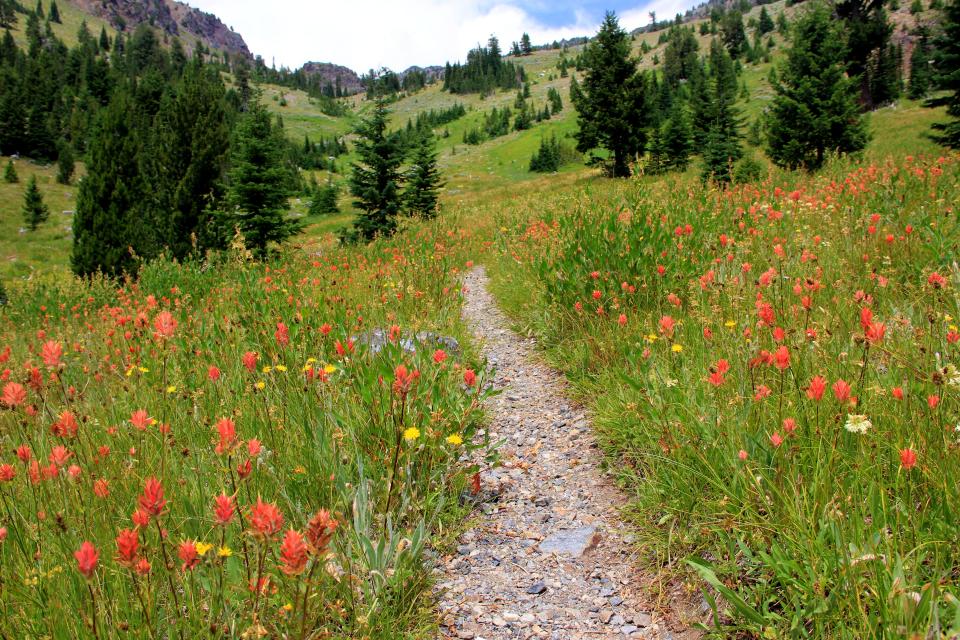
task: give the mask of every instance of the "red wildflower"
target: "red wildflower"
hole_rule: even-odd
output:
[[[900,458],[901,466],[906,470],[912,469],[916,464],[917,460],[917,456],[916,452],[909,448],[900,450]]]
[[[788,435],[793,433],[796,429],[796,421],[792,418],[788,418],[783,421],[783,426],[785,431]]]
[[[16,450],[16,455],[24,464],[30,461],[32,457],[32,449],[27,445],[20,445]]]
[[[464,383],[469,387],[473,387],[476,382],[476,373],[471,369],[465,369],[463,376]]]
[[[778,432],[774,432],[770,437],[770,442],[774,447],[778,447],[782,444],[783,440]]]
[[[234,502],[233,498],[224,494],[221,494],[215,498],[214,505],[214,514],[219,525],[226,526],[233,518],[235,511]]]
[[[774,363],[777,369],[784,372],[790,365],[790,354],[788,348],[782,344],[773,355]]]
[[[0,466],[0,482],[9,482],[13,480],[16,476],[16,470],[11,464],[5,463]]]
[[[253,438],[248,441],[247,446],[248,452],[250,456],[255,458],[260,454],[262,447],[261,443],[257,438]]]
[[[807,391],[807,396],[816,401],[820,401],[826,388],[826,381],[823,377],[818,375],[811,379]]]
[[[851,389],[850,385],[840,378],[832,385],[832,389],[837,400],[842,403],[848,400],[850,396]]]
[[[433,355],[433,360],[435,363],[439,364],[447,359],[447,355],[445,351],[441,349],[437,349]]]
[[[254,352],[247,351],[242,357],[242,362],[246,369],[250,372],[254,372],[256,368],[258,359],[258,354]]]
[[[13,408],[23,404],[26,400],[26,390],[21,384],[14,382],[9,382],[4,387],[2,397],[0,397],[0,402],[9,407]]]
[[[192,569],[199,563],[200,559],[195,543],[192,541],[185,541],[180,544],[178,552],[178,556],[183,563],[182,566],[182,571],[187,571]]]
[[[149,416],[148,412],[142,408],[133,412],[129,421],[135,428],[141,431],[145,431],[150,425],[154,424],[155,420]]]
[[[885,335],[886,327],[884,323],[878,322],[872,322],[865,328],[865,338],[871,343],[878,343],[882,341]]]
[[[324,509],[320,509],[311,519],[307,526],[307,537],[311,546],[313,553],[320,554],[324,553],[333,534],[338,526],[337,521],[331,517],[330,513]]]
[[[168,502],[164,498],[164,490],[159,480],[154,477],[150,477],[145,482],[144,490],[138,501],[141,510],[148,515],[152,517],[157,517],[162,514],[165,506]]]
[[[215,382],[220,379],[221,373],[219,368],[211,364],[208,369],[208,379]]]
[[[620,314],[617,321],[619,325],[619,326],[623,327],[626,326],[627,322],[627,316],[624,314]]]
[[[237,471],[238,477],[242,480],[249,476],[252,471],[252,465],[250,460],[245,460],[247,461],[237,464]]]
[[[92,577],[97,567],[99,554],[93,544],[88,541],[84,541],[81,545],[80,549],[75,552],[74,556],[77,562],[79,571],[84,577],[88,579]]]
[[[110,495],[109,485],[108,481],[104,478],[100,478],[95,480],[93,484],[93,491],[96,496],[100,498],[105,498]]]
[[[250,523],[255,535],[266,537],[271,537],[280,531],[284,521],[283,516],[275,505],[271,503],[265,503],[258,497],[256,504],[251,507],[250,512]]]
[[[78,424],[74,415],[69,410],[65,410],[60,414],[58,421],[52,425],[51,430],[54,435],[65,438],[72,438],[78,433]]]
[[[668,315],[663,315],[658,322],[660,332],[668,338],[672,338],[676,323],[672,317]]]
[[[161,311],[154,319],[155,336],[166,339],[173,338],[178,324],[176,320],[169,311]]]
[[[896,387],[891,390],[891,394],[895,399],[899,400],[903,400],[904,396],[904,390],[900,387]]]
[[[215,452],[219,455],[232,453],[237,444],[235,425],[233,421],[228,418],[222,418],[217,422],[216,427],[219,437],[219,441],[215,448]]]
[[[288,575],[299,575],[304,571],[308,558],[308,551],[302,535],[291,528],[286,533],[280,547],[280,553],[281,571]]]
[[[748,454],[745,450],[741,449],[738,453],[738,458],[742,461],[746,461],[748,458]]]
[[[61,360],[63,353],[63,348],[61,344],[55,341],[49,341],[44,343],[41,349],[41,357],[47,367],[52,368],[59,368],[62,364]]]
[[[935,409],[939,404],[941,398],[937,395],[930,395],[927,399],[928,405],[931,409]]]
[[[933,288],[938,289],[944,288],[946,284],[946,278],[937,272],[932,272],[928,278],[928,284],[932,286]]]
[[[115,539],[117,548],[117,561],[122,565],[132,567],[136,559],[137,553],[139,548],[138,533],[137,529],[122,529]]]
[[[282,346],[287,346],[289,343],[289,331],[286,325],[282,322],[278,322],[276,330],[274,336],[278,344]]]
[[[598,300],[602,297],[602,293],[598,290],[593,290],[592,295],[592,296],[594,300]]]
[[[58,467],[63,467],[72,455],[72,453],[62,445],[58,445],[53,448],[47,460]]]

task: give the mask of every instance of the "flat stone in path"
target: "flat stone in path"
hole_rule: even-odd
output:
[[[564,395],[564,377],[538,360],[534,341],[515,334],[486,288],[488,280],[482,268],[473,269],[465,278],[463,315],[471,327],[488,363],[495,367],[493,386],[504,391],[488,401],[490,440],[504,442],[500,449],[501,466],[489,469],[480,456],[482,495],[498,496],[498,500],[480,505],[477,527],[462,534],[453,553],[440,559],[437,573],[441,637],[490,640],[523,639],[578,640],[610,638],[641,638],[663,640],[674,638],[657,614],[643,607],[631,535],[619,518],[618,509],[625,499],[603,473],[587,416]]]

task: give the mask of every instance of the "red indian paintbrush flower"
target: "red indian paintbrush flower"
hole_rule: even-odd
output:
[[[5,463],[0,466],[0,482],[9,482],[13,480],[16,476],[16,470],[11,464]]]
[[[473,387],[476,382],[476,373],[471,369],[465,369],[463,376],[464,383],[469,387]]]
[[[52,433],[56,436],[64,438],[71,438],[77,435],[79,426],[73,412],[66,410],[60,414],[58,421],[51,426]]]
[[[117,561],[122,565],[132,568],[135,563],[139,547],[138,532],[136,529],[124,529],[119,532],[115,539],[117,548]]]
[[[185,572],[194,568],[199,563],[200,559],[195,542],[187,540],[180,544],[178,551],[178,556],[183,563],[181,569]]]
[[[331,517],[330,513],[324,509],[320,509],[311,519],[307,526],[307,537],[309,541],[313,552],[317,554],[321,554],[325,552],[330,540],[338,526],[337,521]]]
[[[156,421],[148,415],[149,413],[145,409],[138,409],[131,414],[130,422],[137,430],[144,431]]]
[[[258,354],[254,352],[247,351],[242,357],[242,362],[245,368],[250,372],[254,372],[256,368],[258,359]]]
[[[208,379],[215,382],[220,379],[221,373],[219,368],[211,364],[208,369]]]
[[[790,367],[790,354],[789,349],[782,344],[776,351],[773,356],[774,363],[777,369],[784,371]]]
[[[288,575],[299,575],[304,571],[308,558],[308,550],[303,537],[300,533],[291,528],[286,533],[280,547],[280,555],[281,571]]]
[[[216,453],[220,455],[232,453],[233,449],[237,446],[236,430],[234,422],[228,418],[222,418],[217,422],[216,427],[219,437],[219,441],[215,448]]]
[[[283,346],[287,346],[289,343],[289,331],[286,325],[282,322],[278,322],[276,330],[274,335],[276,340],[279,345]]]
[[[250,525],[255,535],[266,537],[271,537],[281,530],[284,521],[283,516],[277,507],[271,503],[265,503],[258,497],[257,502],[250,508]]]
[[[26,390],[21,384],[14,382],[9,382],[4,386],[2,396],[0,396],[0,401],[9,408],[14,408],[22,404],[26,401]]]
[[[169,311],[162,311],[154,318],[154,323],[155,335],[160,338],[167,339],[174,337],[178,322]]]
[[[62,363],[63,347],[59,342],[53,341],[46,341],[41,348],[41,357],[47,367],[52,368],[59,368]]]
[[[221,494],[214,499],[214,514],[219,525],[226,526],[233,518],[235,511],[233,498],[224,494]]]
[[[816,401],[820,401],[826,389],[826,379],[818,375],[811,379],[807,391],[807,396]]]
[[[77,562],[79,572],[87,579],[91,578],[96,570],[99,557],[99,553],[91,542],[86,541],[81,544],[80,549],[75,552],[74,556]]]
[[[447,355],[445,351],[441,349],[437,349],[433,355],[433,361],[438,364],[442,363],[447,359]]]
[[[851,390],[850,385],[840,378],[834,384],[832,388],[835,396],[838,401],[842,403],[849,399]]]
[[[917,464],[917,456],[916,452],[909,448],[900,450],[900,459],[901,465],[906,471],[911,469]]]
[[[164,490],[159,480],[154,477],[150,477],[145,482],[143,494],[139,497],[138,502],[141,511],[152,517],[157,517],[162,514],[165,506],[168,502],[164,498]]]

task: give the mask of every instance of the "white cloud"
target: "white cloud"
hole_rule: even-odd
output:
[[[547,27],[518,5],[519,0],[343,0],[337,1],[277,0],[267,3],[244,0],[190,0],[191,5],[215,14],[244,37],[252,51],[263,56],[269,65],[273,58],[278,66],[298,67],[306,61],[328,61],[346,65],[360,73],[383,65],[400,71],[412,65],[425,66],[463,59],[470,48],[486,41],[491,34],[496,34],[505,50],[526,31],[535,43],[595,33],[598,24],[583,12],[576,12],[576,23],[558,28]],[[647,8],[623,12],[622,26],[629,29],[648,23]],[[672,16],[683,0],[654,0],[653,5],[661,17]]]

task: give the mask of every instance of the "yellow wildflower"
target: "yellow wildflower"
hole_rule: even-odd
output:
[[[279,372],[285,372],[287,371],[287,367],[284,365],[278,365],[274,368]]]
[[[214,545],[208,543],[202,542],[196,542],[194,546],[199,556],[203,556],[212,549]]]
[[[225,546],[221,546],[217,552],[218,557],[224,558],[231,557],[233,553],[229,547]]]
[[[458,434],[450,434],[446,439],[447,442],[452,445],[457,446],[462,445],[463,441],[462,437]]]
[[[415,427],[408,427],[403,433],[403,437],[407,442],[412,441],[417,439],[421,434],[419,430]]]
[[[262,367],[262,372],[265,373],[269,373],[271,372],[273,368],[269,365],[266,365]]]
[[[732,328],[736,326],[736,322],[733,320],[727,320],[724,324],[724,326],[728,328]]]
[[[337,371],[337,367],[331,364],[326,364],[323,369],[326,374],[331,374]]]
[[[262,381],[258,381],[255,385],[255,387],[259,390],[263,390],[265,387],[265,383]]]
[[[672,345],[671,350],[671,351],[675,353],[679,353],[683,351],[683,346],[679,344],[676,343]]]
[[[177,387],[173,385],[171,385],[166,388],[166,393],[171,394],[176,393],[177,389]]]

